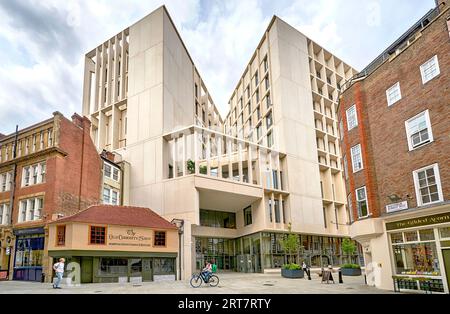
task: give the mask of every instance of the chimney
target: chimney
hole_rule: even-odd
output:
[[[83,118],[79,115],[76,113],[74,113],[71,118],[72,118],[72,122],[76,125],[81,128],[83,128]]]
[[[441,7],[441,8],[445,6],[446,6],[446,4],[448,0],[435,0],[436,6],[437,7]]]

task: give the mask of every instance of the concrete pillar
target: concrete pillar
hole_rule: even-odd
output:
[[[253,179],[252,162],[253,157],[252,154],[253,148],[251,144],[248,144],[247,150],[248,152],[248,157],[247,161],[248,165],[248,173],[249,183],[252,184],[253,184]]]
[[[119,148],[120,121],[121,119],[121,112],[117,106],[113,104],[112,109],[112,117],[111,121],[112,125],[111,132],[111,150],[114,150]]]
[[[232,180],[233,180],[233,171],[232,154],[232,140],[231,138],[227,138],[227,144],[228,150],[227,148],[228,154],[228,163],[229,179]]]
[[[119,100],[123,100],[125,97],[125,91],[126,75],[125,71],[126,59],[126,52],[127,48],[126,37],[125,32],[122,32],[121,34],[122,46],[121,44],[120,67],[120,79],[121,81],[119,95]]]
[[[283,189],[280,187],[282,186],[281,181],[281,171],[280,158],[279,153],[276,153],[275,159],[276,158],[277,175],[278,186],[278,190],[279,190]]]
[[[199,144],[198,137],[198,131],[194,127],[193,149],[194,147],[194,158],[195,168],[194,172],[196,176],[197,175],[199,174],[199,166],[198,149],[198,142]]]
[[[98,111],[100,107],[99,102],[100,104],[100,94],[99,96],[100,90],[101,74],[100,70],[101,60],[101,53],[98,47],[96,49],[96,55],[95,74],[95,82],[94,89],[95,87],[94,104],[94,111]]]
[[[101,111],[99,113],[98,136],[98,141],[97,139],[98,146],[101,150],[102,149],[105,147],[106,143],[106,124],[107,118],[105,114]]]
[[[101,68],[100,77],[99,98],[100,102],[99,105],[99,109],[101,109],[104,107],[106,99],[105,91],[105,87],[106,77],[105,78],[106,73],[105,68],[106,70],[106,61],[107,57],[106,50],[107,49],[105,44],[102,45],[101,60]]]
[[[218,135],[218,136],[216,139],[217,150],[218,160],[218,177],[221,178],[223,177],[222,172],[222,163],[221,165],[222,157],[222,135]]]
[[[177,135],[173,135],[173,150],[172,154],[173,164],[173,178],[177,178],[178,176],[177,156],[178,155],[177,148]]]
[[[280,223],[283,224],[284,222],[284,218],[283,205],[282,207],[283,203],[283,197],[280,193],[279,198],[279,203],[280,219]]]
[[[210,140],[211,138],[211,134],[209,133],[207,133],[206,140],[207,141],[206,146],[206,152],[207,170],[207,175],[210,176],[211,174],[211,144]]]
[[[238,164],[239,174],[239,182],[243,182],[243,165],[242,148],[242,143],[240,140],[238,143],[238,156],[239,160]]]
[[[107,80],[106,85],[107,91],[106,102],[106,106],[110,106],[113,102],[112,99],[112,95],[111,91],[112,83],[113,72],[114,70],[113,57],[114,53],[112,40],[109,40],[108,43],[108,50],[107,48],[108,54],[107,56],[108,60],[107,67],[108,71],[106,79]]]
[[[187,172],[187,156],[186,158],[187,150],[187,135],[188,134],[184,133],[182,139],[183,143],[182,148],[182,155],[183,153],[182,160],[182,164],[183,162],[182,168],[183,176],[186,176]]]

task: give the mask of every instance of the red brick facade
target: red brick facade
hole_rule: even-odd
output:
[[[420,37],[401,53],[387,61],[372,73],[343,92],[340,103],[339,114],[344,126],[344,138],[342,148],[348,162],[349,178],[346,182],[347,191],[351,191],[354,217],[357,217],[355,189],[366,185],[368,195],[369,211],[375,218],[386,213],[386,206],[393,203],[388,197],[395,194],[403,201],[408,201],[409,208],[417,208],[417,203],[413,175],[413,171],[438,163],[444,200],[450,201],[450,75],[450,41],[447,20],[450,13],[447,5],[436,20],[423,29]],[[428,109],[434,141],[415,150],[409,151],[405,122]],[[422,81],[420,66],[429,60],[437,54],[441,74],[425,84]],[[362,150],[364,170],[353,174],[350,149],[357,144],[361,144]],[[386,91],[398,81],[400,84],[402,99],[388,107]],[[350,131],[347,130],[346,110],[356,103],[358,122],[358,127]]]

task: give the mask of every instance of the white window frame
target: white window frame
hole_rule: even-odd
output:
[[[120,191],[114,188],[107,185],[105,185],[103,186],[102,195],[102,200],[103,204],[108,205],[119,206],[120,204]],[[116,192],[117,194],[117,204],[113,204],[112,199],[113,201],[113,193]],[[107,190],[109,191],[109,200],[107,201],[105,201],[105,195],[104,191]]]
[[[9,225],[10,215],[10,208],[9,203],[4,203],[0,204],[0,226],[4,226]]]
[[[27,187],[45,183],[46,175],[46,162],[42,162],[34,164],[23,167],[22,172],[22,182],[21,187]],[[29,172],[28,181],[26,174],[28,170]],[[32,170],[36,169],[37,171],[36,173]],[[36,180],[34,180],[34,179],[36,175]]]
[[[431,205],[434,204],[439,203],[444,201],[443,193],[442,188],[440,177],[439,169],[439,165],[436,163],[437,164],[430,165],[417,170],[413,171],[413,177],[416,195],[416,198],[418,207]],[[420,186],[419,182],[418,173],[428,170],[429,169],[433,169],[434,171],[435,178],[439,197],[438,201],[431,202],[424,204],[422,198],[422,196],[420,192]]]
[[[425,110],[427,111],[422,112],[406,121],[405,124],[406,131],[409,150],[409,151],[413,151],[433,142],[434,142],[434,139],[432,131],[432,127],[430,118],[429,114],[429,110]],[[409,125],[412,121],[417,119],[422,116],[423,115],[424,115],[426,120],[429,138],[429,141],[421,143],[418,146],[414,147],[413,145],[411,136],[413,135],[410,131]]]
[[[420,68],[422,80],[423,85],[424,85],[435,78],[440,75],[440,71],[439,62],[437,55],[435,55],[430,59],[420,66]],[[425,67],[431,63],[434,62],[434,64],[436,68],[436,73],[433,77],[427,78],[426,79]]]
[[[358,127],[358,121],[356,104],[348,108],[346,112],[347,122],[348,131],[350,131],[355,128]],[[354,116],[352,115],[352,111],[354,111]],[[354,121],[354,125],[353,122],[351,125],[351,121]]]
[[[44,204],[44,199],[41,195],[41,197],[37,197],[28,199],[24,199],[20,201],[19,209],[18,222],[18,223],[22,223],[42,220],[42,216]],[[32,202],[34,205],[32,209],[31,207]],[[43,205],[41,206],[38,205]]]
[[[361,219],[366,218],[370,216],[370,213],[368,199],[367,190],[366,186],[364,186],[355,190],[356,198],[356,202],[358,218]],[[366,202],[367,210],[367,215],[365,216],[360,216],[359,203],[360,202],[361,202],[364,201]],[[358,191],[359,191],[364,189],[365,199],[361,200],[359,198]]]
[[[113,165],[112,164],[105,161],[104,164],[104,175],[105,177],[110,179],[116,182],[120,182],[121,176],[121,172],[120,168],[117,167]],[[110,167],[111,169],[109,177],[106,173],[105,169],[106,167]],[[118,172],[117,176],[117,180],[115,179],[114,178],[114,171],[116,171]]]
[[[362,148],[361,144],[360,144],[353,146],[351,149],[351,155],[352,167],[353,173],[356,173],[364,169],[363,157],[362,152]],[[356,168],[355,165],[355,158],[354,149],[356,148],[359,147],[359,151],[361,166],[360,168]]]
[[[398,82],[392,86],[388,89],[386,90],[386,94],[388,105],[389,107],[393,105],[402,99],[401,89],[400,84],[400,82]],[[392,98],[392,93],[396,91],[398,90],[398,98]]]

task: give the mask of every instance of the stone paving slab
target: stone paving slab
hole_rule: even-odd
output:
[[[203,285],[199,288],[193,289],[190,285],[188,281],[170,281],[143,283],[138,285],[126,284],[88,284],[79,286],[65,287],[59,291],[52,288],[51,284],[46,284],[14,281],[6,282],[0,282],[0,294],[256,294],[367,294],[390,294],[394,292],[381,290],[368,286],[364,284],[364,277],[344,277],[344,284],[327,284],[321,283],[321,278],[314,274],[311,281],[304,279],[286,279],[277,274],[246,274],[232,273],[220,274],[219,272],[220,282],[219,287],[211,287]]]

